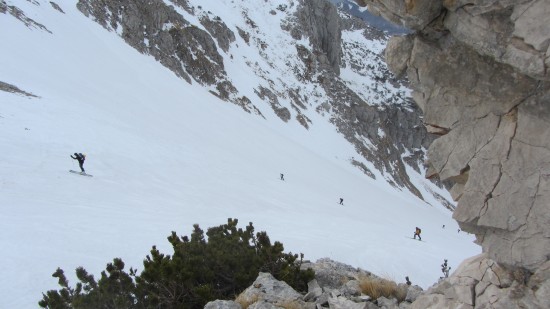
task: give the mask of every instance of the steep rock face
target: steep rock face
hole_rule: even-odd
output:
[[[550,30],[550,7],[547,1],[542,0],[530,1],[496,1],[492,0],[471,6],[465,1],[448,1],[446,8],[451,12],[445,20],[445,27],[451,31],[454,37],[473,48],[480,54],[489,56],[499,62],[508,64],[516,68],[524,74],[539,79],[549,80],[550,76],[547,68],[550,63],[548,58],[550,54],[549,47],[550,41],[548,37]]]
[[[392,0],[386,1],[376,0],[372,1],[366,0],[357,1],[359,5],[364,5],[367,3],[375,2],[376,4],[369,7],[369,11],[376,15],[380,15],[389,20],[397,24],[401,24],[412,29],[418,30],[422,29],[440,14],[442,6],[441,1],[418,0]]]
[[[337,75],[340,71],[340,60],[342,52],[341,47],[341,30],[339,25],[340,19],[335,6],[324,0],[303,1],[303,9],[299,11],[300,23],[304,26],[304,30],[308,33],[312,45],[323,52],[327,59],[323,59],[328,63]]]
[[[424,122],[429,130],[442,135],[430,147],[428,154],[431,174],[456,181],[451,193],[458,203],[454,216],[464,230],[474,233],[489,258],[510,269],[523,268],[533,273],[548,262],[550,255],[550,183],[550,112],[548,105],[550,98],[548,67],[550,36],[550,2],[537,0],[511,1],[375,1],[368,1],[369,7],[417,31],[414,35],[392,39],[386,51],[388,66],[397,73],[406,73],[413,89],[413,97],[424,112]],[[436,18],[416,11],[414,7],[425,7],[429,3],[438,3]]]
[[[550,55],[548,34],[550,29],[550,10],[547,0],[522,0],[518,1],[508,0],[480,0],[476,1],[456,0],[437,1],[425,0],[409,0],[405,1],[397,0],[373,0],[369,1],[358,1],[368,3],[371,10],[395,22],[400,23],[412,29],[421,31],[425,34],[432,32],[441,34],[449,30],[453,38],[463,43],[482,55],[488,56],[496,61],[511,65],[522,73],[538,79],[549,80],[550,76],[547,68],[550,63]]]

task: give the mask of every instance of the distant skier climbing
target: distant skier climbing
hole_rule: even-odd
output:
[[[421,238],[420,233],[421,235],[421,229],[417,227],[416,228],[416,229],[414,233],[414,237],[413,237],[415,240],[418,235],[418,238],[421,242]]]
[[[440,277],[440,279],[447,278],[448,278],[451,267],[448,266],[447,259],[444,259],[444,263],[441,265],[442,269],[442,274],[443,272],[444,277]]]
[[[81,169],[82,173],[85,173],[85,171],[83,167],[84,162],[86,157],[86,155],[81,153],[74,153],[74,156],[72,155],[71,154],[71,158],[78,161],[80,169]]]
[[[340,203],[338,204],[343,205],[343,198],[340,198]]]
[[[280,180],[284,181],[285,179],[284,178],[284,174],[281,173],[280,176]]]

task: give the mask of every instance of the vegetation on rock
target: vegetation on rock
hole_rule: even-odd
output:
[[[70,287],[62,269],[58,268],[52,276],[58,278],[61,290],[49,290],[38,304],[44,308],[203,308],[207,302],[217,299],[232,299],[250,285],[256,278],[259,272],[268,272],[278,279],[286,282],[298,291],[307,291],[307,282],[314,278],[314,273],[311,269],[300,270],[303,254],[284,253],[283,244],[276,241],[272,244],[266,232],[254,233],[254,228],[251,222],[245,229],[237,228],[238,220],[229,218],[227,224],[209,228],[206,234],[196,223],[190,237],[178,237],[174,231],[168,238],[174,249],[173,255],[161,254],[154,245],[150,254],[145,257],[143,271],[139,274],[132,267],[126,273],[124,262],[116,257],[101,274],[101,278],[97,281],[82,267],[77,268],[76,274],[79,281],[75,287]]]
[[[399,302],[404,301],[407,293],[407,286],[399,286],[393,281],[381,278],[373,277],[362,277],[359,283],[362,293],[371,297],[371,299],[377,299],[381,297],[385,297],[389,299],[395,298]]]

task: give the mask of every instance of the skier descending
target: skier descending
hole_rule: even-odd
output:
[[[340,203],[338,204],[343,205],[343,198],[340,198]]]
[[[280,180],[284,181],[284,174],[281,173],[280,176]]]
[[[421,241],[420,232],[421,234],[421,229],[417,227],[416,228],[414,235],[414,239],[416,239],[417,235],[420,242]]]
[[[78,161],[80,169],[81,169],[82,173],[85,173],[85,171],[83,167],[84,162],[86,157],[86,155],[81,153],[74,153],[74,156],[72,155],[71,154],[71,158]]]

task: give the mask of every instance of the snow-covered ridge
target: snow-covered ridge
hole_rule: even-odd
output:
[[[405,103],[394,108],[366,101],[346,85],[354,80],[336,76],[317,64],[322,56],[305,35],[296,40],[292,35],[291,26],[299,1],[249,1],[184,2],[195,11],[173,16],[172,26],[179,17],[208,34],[207,27],[196,23],[202,16],[218,17],[236,36],[225,53],[217,39],[210,37],[223,63],[223,74],[211,84],[197,80],[180,64],[189,81],[163,65],[149,51],[137,50],[124,41],[123,21],[109,31],[77,9],[72,1],[57,1],[58,9],[48,1],[4,1],[0,7],[0,32],[3,42],[0,51],[0,81],[37,97],[0,90],[0,224],[3,228],[0,239],[6,261],[1,289],[11,292],[0,299],[1,308],[35,308],[41,292],[57,287],[51,273],[61,266],[68,274],[79,265],[96,274],[115,256],[137,269],[151,245],[168,250],[166,238],[172,230],[188,235],[194,222],[206,227],[218,225],[233,217],[267,231],[273,240],[282,241],[288,251],[303,252],[311,260],[326,256],[380,274],[387,274],[399,281],[406,275],[425,287],[439,278],[441,260],[446,257],[453,264],[479,251],[469,236],[458,233],[449,212],[422,190],[425,202],[395,183],[397,169],[406,145],[391,144],[406,132],[398,128],[412,118]],[[78,167],[69,156],[74,152],[87,153],[86,170],[95,177],[89,178],[67,172]],[[28,26],[6,8],[16,7],[26,16],[49,30]],[[445,197],[449,194],[425,181],[418,173],[409,180],[421,191],[425,183]],[[419,244],[408,239],[416,225],[422,226],[427,242]],[[233,89],[227,101],[242,99],[242,105],[226,103],[219,89]],[[290,116],[285,123],[272,106],[286,109]],[[229,82],[234,88],[218,88],[219,80]],[[201,43],[189,55],[200,58]],[[152,35],[143,46],[156,46]],[[423,150],[411,140],[408,148]],[[165,22],[158,29],[175,29]],[[285,182],[279,181],[279,173],[285,173]],[[403,119],[398,125],[390,119]],[[203,60],[216,62],[213,56]],[[109,16],[125,16],[112,12]],[[344,206],[337,204],[344,197]]]

